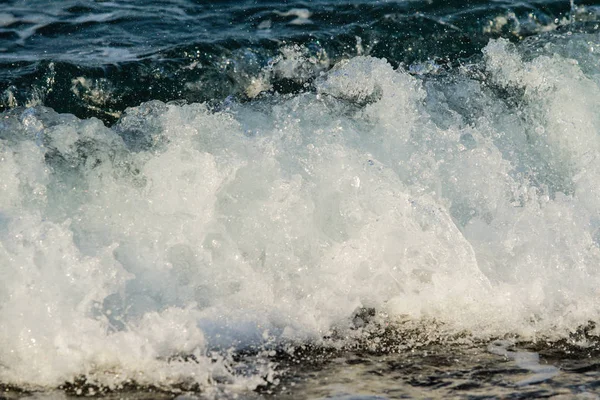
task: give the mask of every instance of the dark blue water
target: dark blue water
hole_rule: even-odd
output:
[[[58,1],[0,1],[0,398],[63,398],[92,395],[120,398],[295,398],[378,399],[397,398],[598,398],[600,383],[600,3],[591,0],[487,1],[402,0],[398,1]]]
[[[17,105],[40,104],[83,117],[95,116],[112,124],[124,109],[151,100],[169,101],[174,100],[219,102],[231,96],[244,101],[247,84],[279,56],[285,46],[300,45],[307,54],[318,61],[305,63],[293,77],[271,76],[272,91],[286,93],[302,91],[318,74],[342,59],[363,54],[386,59],[395,66],[402,65],[422,72],[422,63],[433,63],[437,69],[454,66],[478,54],[491,38],[505,37],[516,42],[529,36],[562,28],[573,15],[569,1],[513,1],[323,1],[303,2],[191,1],[145,2],[11,1],[3,2],[0,17],[0,110]],[[575,18],[594,21],[597,10],[593,2],[580,2]],[[73,84],[73,79],[84,78],[86,83]]]

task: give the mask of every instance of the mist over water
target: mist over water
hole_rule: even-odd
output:
[[[330,52],[320,38],[294,42],[296,27],[322,34],[319,16],[328,10],[325,2],[320,7],[261,9],[260,31],[280,29],[287,42],[254,50],[244,47],[244,67],[232,67],[233,82],[203,103],[150,101],[137,105],[114,99],[131,89],[127,82],[88,76],[90,62],[88,56],[70,58],[62,83],[52,77],[44,95],[27,105],[23,101],[41,87],[23,71],[2,73],[10,85],[0,123],[0,383],[23,388],[53,388],[84,377],[90,383],[115,389],[129,383],[166,388],[183,387],[209,391],[221,385],[236,393],[275,381],[273,355],[299,347],[338,348],[368,339],[365,323],[391,325],[408,320],[432,337],[460,334],[467,342],[511,336],[531,341],[567,339],[584,325],[589,335],[597,335],[600,277],[600,190],[597,158],[600,153],[600,39],[593,6],[551,15],[555,3],[540,3],[552,18],[523,34],[492,6],[476,25],[483,46],[463,49],[469,58],[440,59],[443,45],[421,59],[409,50],[400,58],[379,58],[375,44],[353,37],[353,52]],[[34,46],[21,33],[18,40],[5,39],[5,58],[27,63]],[[0,17],[2,32],[24,32],[26,12],[16,6]],[[155,63],[137,53],[134,61],[111,59],[125,75]],[[75,21],[103,28],[118,14],[93,14]],[[47,102],[53,91],[69,92],[82,103],[54,107],[57,99]],[[454,26],[462,19],[435,9],[424,15]],[[36,68],[58,68],[68,51],[34,63]],[[494,348],[492,354],[508,354],[534,372],[539,369],[528,357]],[[405,335],[389,351],[401,351],[419,338]],[[410,45],[381,30],[382,39],[406,49]],[[176,76],[185,84],[206,95],[205,85]],[[109,125],[88,115],[90,111],[98,116],[113,115]],[[258,53],[274,56],[268,61],[247,61]],[[239,361],[243,352],[252,352],[258,362]],[[14,90],[22,80],[29,82],[32,92]],[[234,32],[214,40],[238,40]],[[386,3],[376,10],[409,6]],[[171,14],[192,20],[190,12]],[[93,7],[117,7],[111,3],[99,3]],[[211,18],[205,10],[193,18]]]

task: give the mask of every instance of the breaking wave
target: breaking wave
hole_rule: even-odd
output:
[[[84,375],[89,382],[114,388],[129,382],[166,387],[184,385],[208,388],[216,382],[239,388],[253,388],[272,378],[272,366],[266,362],[241,371],[235,367],[234,352],[254,348],[266,357],[281,346],[338,344],[356,336],[356,312],[372,308],[388,320],[433,320],[454,332],[465,332],[478,339],[510,335],[561,339],[591,321],[598,322],[600,277],[600,172],[596,158],[600,153],[600,68],[597,31],[546,34],[515,46],[504,39],[491,40],[480,57],[458,67],[418,76],[377,57],[359,56],[345,59],[321,73],[297,94],[263,94],[243,103],[231,99],[218,105],[150,102],[128,109],[111,128],[94,118],[82,119],[41,106],[12,108],[0,115],[0,382],[21,387],[55,387]],[[308,19],[300,10],[293,17]]]

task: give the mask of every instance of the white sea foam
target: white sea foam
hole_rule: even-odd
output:
[[[244,348],[254,344],[314,341],[349,328],[354,310],[368,306],[387,312],[391,317],[434,318],[455,329],[465,329],[481,337],[506,333],[561,336],[598,317],[600,198],[597,168],[600,97],[597,71],[583,70],[576,61],[555,54],[526,58],[501,39],[486,46],[480,80],[457,74],[454,80],[422,81],[378,59],[362,56],[340,63],[317,81],[315,93],[269,98],[215,112],[200,104],[182,106],[151,102],[128,111],[113,130],[96,120],[80,120],[39,107],[4,114],[0,126],[0,381],[23,386],[55,386],[81,375],[111,387],[132,379],[144,384],[164,385],[223,382],[238,387],[256,387],[265,371],[236,377],[226,359],[214,360],[206,353],[212,349]]]
[[[300,8],[292,8],[287,11],[283,12],[279,11],[274,11],[274,13],[281,16],[288,17],[292,16],[297,17],[290,21],[289,24],[296,25],[303,25],[310,24],[313,22],[309,19],[312,14],[308,9]]]
[[[9,26],[14,23],[18,21],[17,20],[12,14],[6,13],[0,13],[0,27],[4,27]]]

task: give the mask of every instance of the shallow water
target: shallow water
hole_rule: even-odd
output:
[[[160,7],[154,3],[9,2],[0,15],[0,105],[0,381],[7,397],[97,395],[140,398],[187,396],[271,398],[525,397],[592,396],[597,391],[600,236],[600,198],[597,157],[600,153],[600,40],[597,5],[561,2],[477,2],[467,6],[432,2],[322,2],[281,5],[219,2],[204,4],[181,0]]]
[[[326,365],[307,372],[305,368],[293,372],[294,379],[283,381],[281,391],[274,394],[274,398],[317,398],[362,399],[427,398],[441,399],[458,398],[596,398],[600,386],[597,358],[586,359],[585,372],[569,369],[572,360],[564,359],[553,364],[542,358],[537,365],[528,365],[549,370],[545,373],[535,373],[510,357],[501,358],[487,352],[485,346],[462,347],[457,345],[423,349],[403,355],[382,355],[376,356],[353,353],[342,354]],[[517,354],[522,357],[533,356],[534,353],[521,352]],[[581,365],[581,360],[577,358],[574,364]]]
[[[110,399],[186,399],[243,398],[260,400],[277,399],[397,399],[401,398],[466,399],[514,398],[597,399],[600,388],[600,361],[597,345],[585,350],[563,343],[520,343],[514,340],[498,340],[487,343],[474,343],[461,340],[444,343],[437,343],[396,352],[390,351],[385,352],[361,349],[335,351],[319,349],[298,349],[292,354],[279,354],[270,358],[276,372],[271,383],[260,386],[254,391],[236,390],[222,384],[200,392],[182,388],[165,391],[154,387],[139,387],[132,385],[115,392],[85,384],[62,387],[63,391],[21,392],[13,388],[6,388],[3,394],[5,399],[72,399],[81,396],[100,396]],[[247,356],[246,362],[255,362],[252,356]]]

